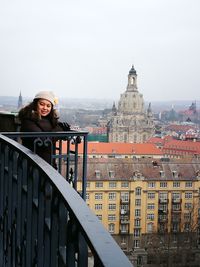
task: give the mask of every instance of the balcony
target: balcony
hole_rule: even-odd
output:
[[[120,217],[120,223],[123,224],[129,224],[130,220],[129,216],[125,215],[123,216],[122,214]]]
[[[169,201],[169,199],[165,198],[159,198],[159,203],[168,203]]]
[[[125,234],[129,234],[129,230],[127,229],[120,229],[120,234],[123,234],[121,235]]]
[[[158,222],[161,223],[167,223],[168,221],[168,220],[167,216],[159,216],[158,218]]]
[[[120,204],[129,204],[130,200],[129,199],[121,198],[120,200]]]
[[[172,203],[181,203],[182,199],[181,201],[181,198],[172,198]]]
[[[18,139],[17,133],[0,135],[0,261],[2,267],[23,266],[46,266],[50,267],[59,266],[68,266],[72,267],[79,266],[88,267],[89,250],[93,254],[94,266],[132,266],[128,259],[109,234],[98,219],[90,210],[84,201],[86,188],[87,144],[87,133],[67,132],[63,133],[45,133],[37,134],[40,143],[47,141],[51,143],[52,138],[58,139],[57,148],[53,147],[52,151],[58,150],[60,153],[52,153],[52,159],[57,160],[58,171],[51,166],[37,155],[5,135]],[[82,192],[81,197],[76,191],[78,172],[78,160],[82,161]],[[76,137],[81,135],[82,137],[84,150],[83,157],[79,159],[78,154],[78,144]],[[67,150],[65,154],[62,153],[62,141],[67,143]],[[34,137],[33,133],[22,133],[20,137]],[[63,163],[65,168],[63,173]],[[60,173],[65,174],[64,177]]]

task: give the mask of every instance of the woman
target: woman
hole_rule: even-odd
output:
[[[54,109],[56,102],[55,96],[52,92],[48,91],[40,91],[35,97],[31,103],[23,108],[19,112],[19,117],[21,121],[21,132],[45,132],[66,131],[70,131],[70,126],[66,123],[62,123],[58,122],[58,116],[56,110]],[[22,144],[28,148],[35,152],[41,157],[49,163],[52,164],[52,160],[51,158],[53,146],[53,142],[45,142],[45,138],[41,138],[42,142],[36,142],[36,138],[30,138],[22,138]],[[34,151],[34,147],[36,147],[36,151]],[[36,144],[33,144],[35,140]]]

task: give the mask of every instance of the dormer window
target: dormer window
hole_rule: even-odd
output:
[[[162,179],[165,175],[164,171],[160,171],[160,176]]]
[[[100,172],[101,171],[97,170],[95,172],[95,178],[100,178]]]
[[[109,171],[109,178],[114,178],[114,171]]]

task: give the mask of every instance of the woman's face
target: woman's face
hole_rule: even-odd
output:
[[[37,111],[40,116],[46,116],[51,112],[52,106],[51,102],[47,100],[43,99],[39,99],[37,103]]]

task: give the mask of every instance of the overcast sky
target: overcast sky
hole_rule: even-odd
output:
[[[117,100],[126,89],[128,72],[133,64],[137,72],[138,78],[138,88],[146,101],[165,100],[200,100],[200,75],[199,71],[200,61],[200,0],[83,0],[0,0],[0,95],[9,96],[18,96],[21,89],[22,96],[32,97],[40,90],[53,90],[59,97],[78,98],[105,98]]]

